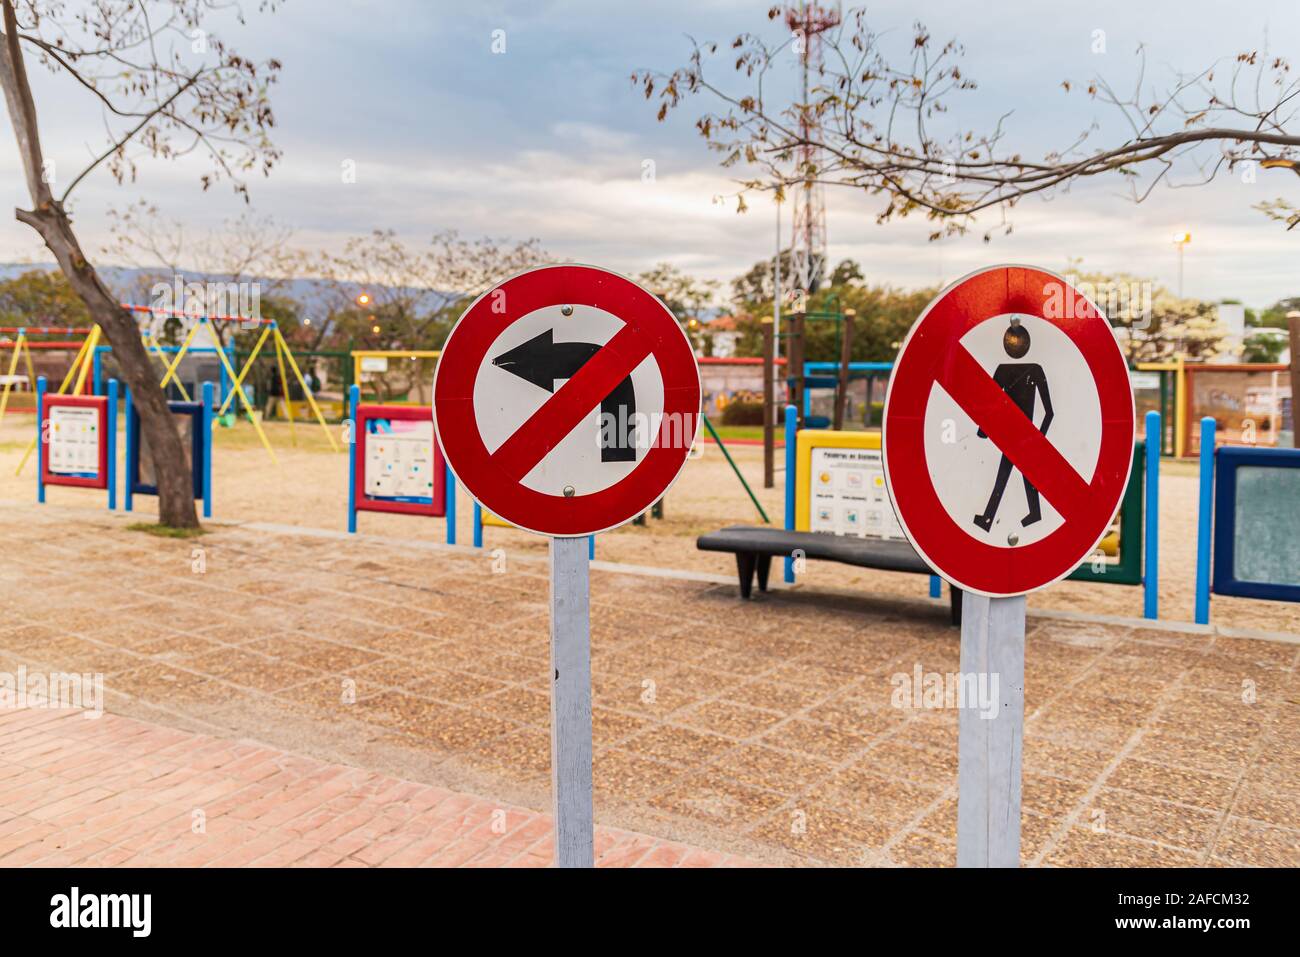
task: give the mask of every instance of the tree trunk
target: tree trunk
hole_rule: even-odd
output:
[[[157,480],[160,522],[171,527],[198,527],[192,472],[174,417],[169,408],[133,316],[121,307],[83,255],[68,218],[60,206],[53,203],[49,209],[37,212],[16,210],[17,219],[31,226],[41,235],[74,290],[83,301],[110,344],[139,414],[142,437],[152,452]]]
[[[12,0],[0,0],[3,28],[0,32],[0,79],[34,210],[15,210],[16,218],[36,230],[54,255],[62,271],[113,348],[140,417],[142,434],[152,451],[157,479],[160,522],[173,527],[197,527],[192,475],[174,418],[169,410],[132,314],[121,308],[83,254],[62,203],[54,198],[46,175],[35,106],[19,44],[17,20]]]

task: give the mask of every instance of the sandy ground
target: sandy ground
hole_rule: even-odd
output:
[[[347,457],[331,452],[318,426],[299,425],[292,438],[287,423],[270,423],[265,427],[279,462],[274,464],[247,423],[215,431],[214,518],[223,521],[262,521],[338,530],[346,529]],[[730,524],[759,524],[761,519],[717,447],[706,443],[666,498],[666,518],[643,528],[628,526],[597,538],[598,559],[732,575],[735,566],[730,556],[698,551],[693,545],[696,535]],[[1197,475],[1194,462],[1167,462],[1162,466],[1160,532],[1160,618],[1191,622],[1194,605]],[[1143,596],[1140,588],[1064,581],[1030,597],[1030,607],[1136,617],[1142,614]],[[921,597],[927,594],[927,581],[920,576],[851,568],[813,561],[801,581],[819,588],[851,590],[865,595]],[[1211,620],[1234,627],[1300,634],[1300,605],[1214,596]],[[33,416],[10,413],[0,425],[0,497],[16,501],[35,496],[35,457],[17,477],[14,470],[33,431]],[[360,531],[396,537],[444,541],[444,521],[363,512],[359,517]],[[783,522],[782,476],[778,471],[777,488],[762,490],[762,450],[756,446],[736,446],[729,449],[774,524]],[[545,548],[545,539],[511,529],[486,528],[485,546],[541,554]],[[56,487],[49,492],[50,501],[70,505],[103,505],[103,492]],[[457,532],[461,542],[471,542],[471,501],[461,490]],[[136,497],[136,510],[145,520],[157,515],[153,498]]]

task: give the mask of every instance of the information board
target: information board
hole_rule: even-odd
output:
[[[433,423],[431,419],[422,421],[373,419],[366,422],[369,433],[367,438],[364,495],[375,499],[400,502],[433,503],[435,475]]]
[[[879,449],[813,447],[811,451],[810,471],[811,475],[809,513],[811,531],[863,537],[902,538],[903,534],[888,498]]]
[[[52,405],[48,413],[49,432],[48,441],[48,471],[58,475],[92,478],[98,476],[101,453],[100,419],[102,413],[97,407]]]

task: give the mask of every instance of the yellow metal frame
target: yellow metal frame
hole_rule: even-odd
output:
[[[353,374],[352,381],[359,386],[362,380],[361,359],[373,357],[419,359],[427,358],[436,359],[440,357],[442,350],[354,350],[351,354],[353,361]],[[405,402],[394,402],[386,404],[397,405],[415,405],[419,403]]]
[[[1139,371],[1171,371],[1175,373],[1174,418],[1174,453],[1176,458],[1181,458],[1185,451],[1186,413],[1186,378],[1184,358],[1180,356],[1171,361],[1136,363],[1135,368]]]
[[[76,374],[74,394],[80,394],[91,366],[95,348],[99,342],[101,331],[99,326],[95,325],[80,347],[78,352],[55,395],[63,395]],[[29,443],[15,471],[16,476],[21,474],[32,453],[36,449],[37,439],[33,438]],[[38,433],[41,428],[38,422]]]
[[[488,526],[508,528],[515,528],[513,524],[496,516],[487,510],[483,508],[481,517],[483,526]]]
[[[35,386],[31,371],[30,349],[26,348],[26,341],[25,334],[20,331],[14,343],[12,356],[3,390],[3,395],[0,399],[0,422],[2,422],[8,407],[12,384],[12,378],[15,374],[21,353],[26,349],[27,363],[29,370],[29,380],[31,391],[35,393]]]
[[[795,530],[809,531],[811,518],[811,465],[812,453],[815,448],[857,449],[879,450],[881,446],[881,434],[877,431],[865,432],[804,429],[797,432],[796,445]]]

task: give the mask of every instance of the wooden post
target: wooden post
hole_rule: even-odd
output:
[[[800,422],[802,422],[804,415],[804,350],[805,314],[801,310],[792,315],[790,344],[787,353],[787,377],[790,381],[789,404],[794,405]]]
[[[551,742],[555,859],[556,867],[594,867],[594,844],[589,583],[589,542],[585,538],[552,538],[550,544],[551,574]]]
[[[1300,449],[1300,311],[1292,311],[1287,313],[1289,332],[1291,400],[1293,447]]]
[[[763,360],[763,431],[764,441],[764,488],[774,488],[775,386],[774,322],[772,317],[765,317],[761,320]]]
[[[957,867],[1019,867],[1021,811],[1021,767],[1023,740],[1024,696],[1025,597],[991,598],[965,591],[963,595],[960,665],[964,698],[959,711],[958,836]]]
[[[854,321],[856,313],[854,309],[844,309],[841,332],[841,353],[833,420],[833,428],[838,431],[843,428],[848,399],[849,375]]]

